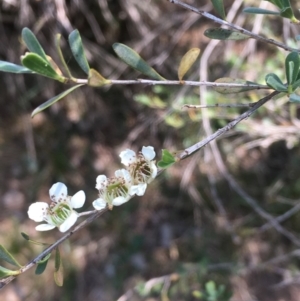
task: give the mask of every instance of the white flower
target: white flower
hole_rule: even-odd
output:
[[[81,208],[85,201],[85,194],[82,190],[78,192],[73,196],[68,196],[67,192],[67,188],[65,184],[58,182],[51,187],[49,191],[50,197],[52,201],[50,205],[44,202],[37,202],[30,205],[28,211],[28,217],[36,222],[40,222],[45,221],[45,224],[41,224],[36,227],[36,230],[41,231],[45,231],[53,229],[58,226],[61,232],[66,232],[69,228],[73,226],[77,220],[79,214],[72,208]]]
[[[142,151],[138,155],[133,151],[129,149],[124,150],[120,153],[121,163],[125,165],[129,171],[133,181],[130,193],[140,196],[144,195],[146,189],[148,184],[157,176],[157,169],[154,158],[156,154],[152,146],[147,147],[143,146]]]
[[[131,183],[132,183],[130,174],[126,169],[122,169],[115,172],[115,177],[108,178],[104,175],[99,175],[96,180],[96,187],[99,191],[99,198],[94,201],[93,205],[96,210],[103,210],[107,204],[110,210],[113,206],[117,206],[121,205],[126,202],[132,197],[131,188]]]

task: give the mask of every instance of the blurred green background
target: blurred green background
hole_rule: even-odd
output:
[[[208,146],[191,158],[169,168],[150,185],[144,197],[136,197],[126,204],[106,213],[90,226],[79,232],[60,248],[64,260],[65,280],[64,287],[58,288],[53,281],[54,261],[50,260],[46,271],[40,276],[36,276],[33,269],[19,277],[1,291],[1,300],[9,301],[28,300],[105,300],[156,300],[255,301],[300,300],[299,281],[299,235],[300,153],[299,142],[300,124],[298,107],[284,98],[268,103],[250,118],[244,121],[216,143],[218,157]],[[183,103],[199,104],[199,89],[192,87],[134,85],[111,86],[98,89],[86,87],[79,89],[31,120],[32,109],[66,89],[62,84],[34,75],[0,74],[0,159],[0,242],[24,264],[42,251],[41,247],[29,244],[21,237],[20,232],[26,232],[33,239],[50,243],[63,235],[57,230],[45,233],[35,232],[36,224],[27,218],[27,208],[32,202],[49,200],[48,190],[53,183],[60,181],[66,184],[71,195],[82,189],[87,193],[87,201],[84,209],[91,209],[91,202],[97,198],[95,180],[98,174],[112,175],[120,166],[119,152],[128,147],[138,151],[144,146],[153,145],[159,159],[162,147],[173,151],[183,149],[206,137],[209,130],[215,131],[242,113],[245,109],[227,109],[181,110]],[[47,53],[57,61],[54,38],[56,33],[62,33],[62,48],[68,63],[77,77],[85,77],[72,56],[67,43],[68,34],[74,29],[79,29],[90,65],[110,79],[134,79],[142,76],[122,63],[113,52],[111,45],[116,42],[124,43],[134,49],[161,74],[168,79],[177,79],[177,68],[184,53],[193,47],[199,47],[207,58],[195,65],[186,78],[199,81],[199,68],[211,82],[220,77],[228,76],[246,79],[264,84],[264,76],[273,71],[284,79],[284,61],[286,53],[271,46],[253,41],[211,43],[202,33],[215,24],[164,0],[21,0],[1,0],[0,5],[0,59],[20,64],[20,56],[27,52],[21,41],[21,29],[28,26],[37,36]],[[226,11],[236,24],[297,48],[294,36],[300,33],[298,27],[276,17],[249,16],[241,12],[245,5],[265,5],[269,10],[273,6],[265,1],[236,1],[225,1]],[[228,95],[221,95],[208,89],[204,97],[208,104],[246,103],[256,101],[267,94],[262,91]],[[266,220],[256,213],[257,207],[275,217],[287,214],[282,219],[282,226],[295,238],[289,239],[267,224]],[[241,190],[251,196],[258,204],[255,208],[248,205],[229,181],[231,176],[239,183]],[[215,14],[210,1],[190,1],[190,4]],[[296,8],[298,1],[291,1]]]

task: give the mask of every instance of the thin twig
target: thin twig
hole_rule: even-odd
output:
[[[255,103],[241,104],[223,104],[205,105],[195,105],[185,104],[182,106],[182,110],[183,108],[194,109],[213,108],[221,107],[222,108],[237,108],[241,107],[245,108],[249,108],[253,107],[256,103],[255,101]]]
[[[277,46],[277,47],[282,48],[287,51],[296,52],[300,52],[300,50],[288,46],[282,43],[276,41],[272,39],[268,39],[256,34],[241,27],[216,17],[213,15],[207,12],[198,9],[192,6],[177,0],[167,0],[171,3],[173,3],[184,8],[194,12],[200,15],[221,25],[228,26],[228,27],[257,40],[260,41]]]

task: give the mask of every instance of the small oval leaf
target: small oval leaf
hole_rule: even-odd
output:
[[[33,71],[23,66],[17,65],[9,62],[3,61],[0,60],[0,71],[10,73],[34,73]]]
[[[299,54],[296,52],[292,52],[287,55],[285,62],[286,73],[287,81],[289,85],[293,84],[296,80],[298,76],[299,72],[300,65],[300,61]]]
[[[51,253],[50,253],[41,260],[37,263],[37,268],[36,266],[35,274],[38,275],[42,274],[45,270],[47,266],[49,258],[51,257]]]
[[[84,84],[81,84],[74,86],[69,89],[50,99],[41,105],[39,106],[32,112],[31,117],[33,117],[40,112],[44,110],[58,101],[73,91],[81,86],[85,85]]]
[[[158,162],[158,166],[161,168],[166,168],[172,165],[176,162],[176,160],[172,154],[166,149],[163,149],[162,152],[162,160]]]
[[[129,47],[123,44],[119,43],[114,43],[113,45],[113,49],[120,59],[128,65],[145,75],[149,76],[151,78],[158,80],[165,80],[165,78],[164,78],[160,75],[141,58],[139,54]]]
[[[266,75],[265,80],[267,85],[277,91],[282,92],[287,92],[287,88],[282,82],[276,74],[272,73]]]
[[[74,57],[79,65],[86,74],[90,74],[89,73],[90,68],[85,54],[84,49],[80,35],[78,30],[75,30],[71,32],[69,36],[69,44]]]
[[[20,271],[15,271],[4,268],[5,267],[0,266],[0,279],[5,278],[9,276],[18,275],[20,274]]]
[[[30,239],[29,235],[23,232],[21,232],[22,237],[26,240],[29,241]]]
[[[2,245],[0,245],[0,259],[4,260],[9,263],[18,267],[22,267],[18,262],[6,248]]]
[[[236,31],[231,30],[222,28],[212,28],[205,30],[204,35],[209,38],[211,39],[222,40],[242,40],[250,38],[249,36]]]
[[[272,15],[280,15],[280,12],[272,11],[264,9],[253,7],[246,7],[248,8],[244,8],[243,11],[244,13],[255,14]]]
[[[110,84],[111,82],[112,81],[108,80],[102,76],[99,72],[94,69],[90,69],[88,79],[88,85],[94,87],[100,87],[107,84]]]
[[[225,12],[223,1],[224,0],[211,0],[212,3],[214,8],[221,17],[224,21],[226,17]]]
[[[22,31],[22,38],[26,45],[29,50],[34,53],[38,55],[47,61],[47,58],[45,53],[42,47],[34,34],[30,29],[25,27]]]
[[[21,57],[22,64],[27,68],[41,75],[57,80],[61,82],[66,82],[66,78],[60,75],[54,70],[49,62],[38,55],[34,53],[28,53]]]
[[[182,57],[178,70],[178,77],[181,82],[184,76],[194,63],[199,55],[200,53],[200,49],[198,48],[192,48]]]
[[[212,87],[213,89],[214,90],[219,93],[224,94],[238,93],[257,89],[256,87],[246,86],[237,87],[233,87],[227,86],[229,87]],[[257,84],[253,82],[241,79],[232,78],[224,77],[225,78],[220,78],[215,81],[216,83],[237,84],[250,85]]]

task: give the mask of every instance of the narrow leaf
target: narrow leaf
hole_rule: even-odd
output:
[[[0,279],[5,278],[9,276],[18,275],[20,274],[20,271],[15,271],[4,268],[5,267],[0,266]]]
[[[277,91],[282,92],[286,92],[287,90],[287,88],[282,82],[276,74],[272,73],[266,75],[265,80],[267,85]]]
[[[22,38],[26,45],[29,50],[34,53],[38,55],[47,61],[47,58],[45,53],[42,47],[34,34],[30,29],[25,27],[22,31]]]
[[[253,7],[246,7],[248,8],[244,8],[243,11],[244,13],[255,14],[272,15],[280,15],[280,12],[272,11],[264,9]]]
[[[80,84],[75,86],[74,86],[56,96],[55,96],[44,103],[36,108],[33,112],[32,111],[31,117],[33,117],[40,112],[44,110],[58,101],[70,93],[84,84]]]
[[[34,72],[23,66],[17,65],[9,62],[3,61],[0,60],[0,71],[10,73],[34,73]]]
[[[300,61],[299,54],[296,52],[291,52],[291,53],[287,55],[285,62],[286,74],[288,84],[293,84],[296,80],[298,76],[299,72],[300,65]]]
[[[114,45],[113,43],[113,48],[118,57],[128,65],[145,75],[149,76],[151,78],[158,80],[165,80],[165,78],[164,78],[160,75],[141,58],[139,54],[129,47],[123,44],[119,43],[115,43]]]
[[[29,241],[30,239],[29,235],[25,234],[27,233],[21,232],[22,237],[26,240]]]
[[[292,85],[292,90],[295,91],[296,89],[300,87],[300,79],[297,79]],[[299,78],[299,75],[298,76]]]
[[[69,36],[69,44],[74,57],[79,65],[86,74],[90,74],[89,73],[90,68],[86,57],[85,54],[81,38],[78,30],[73,30]]]
[[[226,17],[225,12],[223,1],[224,0],[211,0],[212,3],[214,8],[221,17],[224,21]]]
[[[107,84],[110,84],[111,82],[112,81],[108,80],[105,78],[98,72],[94,69],[90,69],[89,72],[88,81],[88,85],[91,86],[96,87],[100,87]]]
[[[291,7],[284,7],[280,12],[280,16],[284,17],[285,18],[292,19],[290,20],[295,19],[295,17],[293,13],[293,11]]]
[[[55,260],[55,267],[54,278],[55,282],[58,286],[62,286],[63,284],[63,267],[61,258],[60,253],[58,248],[56,249]]]
[[[205,30],[204,35],[209,38],[219,40],[242,40],[250,38],[250,37],[246,35],[239,32],[227,29],[221,28],[212,28]]]
[[[213,89],[214,90],[219,93],[224,94],[238,93],[252,90],[256,90],[257,88],[249,86],[245,86],[243,87],[212,87]],[[245,85],[256,84],[256,83],[249,81],[241,79],[231,78],[226,77],[224,78],[220,78],[215,81],[217,83],[224,83],[231,84],[229,83],[236,84],[241,84]]]
[[[55,43],[57,52],[59,56],[60,60],[63,65],[65,70],[67,73],[69,77],[69,78],[73,78],[73,77],[64,58],[63,54],[61,50],[60,44],[61,34],[57,34],[55,38]]]
[[[47,56],[47,61],[49,62],[51,66],[55,71],[58,75],[63,76],[63,73],[62,72],[56,63],[52,58],[53,57],[51,57],[47,55],[46,58]]]
[[[296,94],[294,94],[294,93],[290,95],[289,98],[290,102],[295,103],[300,103],[300,96]]]
[[[18,267],[22,267],[18,262],[6,248],[2,245],[0,245],[0,259],[4,260],[9,263]]]
[[[45,270],[47,266],[49,258],[50,258],[51,254],[51,253],[47,255],[47,256],[37,263],[37,268],[36,266],[35,274],[38,275],[42,274]]]
[[[34,53],[28,53],[21,57],[22,64],[27,68],[43,76],[51,78],[57,80],[61,82],[66,82],[66,78],[60,75],[54,70],[49,62],[38,55]]]
[[[199,55],[200,53],[200,49],[198,48],[192,48],[182,57],[178,70],[178,77],[181,82],[184,76],[194,63]]]

